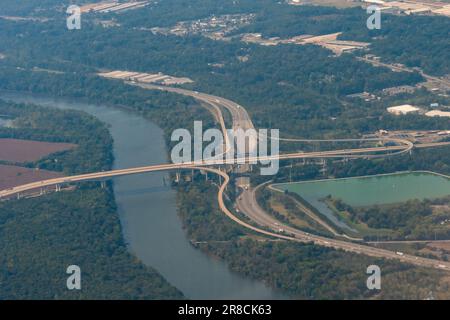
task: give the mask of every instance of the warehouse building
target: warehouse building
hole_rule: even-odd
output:
[[[439,110],[432,110],[424,114],[427,116],[430,117],[450,117],[450,112],[447,112]]]
[[[387,108],[387,111],[392,114],[397,115],[404,115],[412,113],[416,113],[420,111],[420,108],[410,105],[406,104],[404,105],[394,106]]]

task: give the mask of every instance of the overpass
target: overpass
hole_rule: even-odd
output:
[[[403,146],[391,146],[353,149],[349,149],[303,153],[304,152],[256,157],[249,157],[230,159],[224,159],[219,162],[218,160],[207,160],[197,161],[175,164],[172,163],[114,170],[97,172],[85,174],[56,178],[30,183],[0,191],[0,199],[36,189],[47,187],[86,181],[93,181],[106,179],[120,176],[170,170],[200,168],[211,167],[219,165],[234,165],[238,163],[256,163],[260,161],[282,160],[291,159],[324,158],[349,158],[362,157],[366,158],[370,157],[391,156],[409,151],[414,146],[411,144],[407,144]],[[392,153],[387,153],[383,155],[369,153],[386,152],[390,152],[395,151]]]
[[[60,178],[45,180],[21,186],[0,192],[0,197],[10,196],[18,193],[59,184],[95,180],[127,175],[168,170],[183,169],[202,170],[216,174],[222,177],[224,180],[218,191],[218,201],[221,211],[232,220],[245,228],[264,235],[280,239],[306,243],[312,243],[330,248],[343,250],[349,252],[380,258],[394,259],[420,266],[450,271],[450,263],[442,261],[404,254],[400,256],[393,251],[371,247],[366,245],[313,235],[299,230],[284,224],[267,214],[258,205],[253,191],[251,203],[246,206],[254,207],[261,212],[250,218],[262,227],[255,226],[242,220],[232,213],[227,207],[224,200],[224,193],[230,180],[229,175],[225,172],[218,169],[206,167],[213,164],[204,164],[201,166],[194,164],[168,164],[117,170],[93,173]],[[272,231],[274,226],[283,228],[283,233]],[[254,209],[248,209],[247,212],[251,213]]]
[[[218,201],[220,209],[232,220],[249,230],[275,238],[300,242],[306,242],[341,250],[382,258],[395,259],[417,265],[430,267],[439,269],[450,270],[450,263],[408,255],[399,256],[394,252],[365,245],[313,235],[279,223],[260,209],[253,193],[247,206],[246,211],[250,213],[249,217],[261,227],[258,227],[244,221],[235,216],[227,207],[224,200],[224,192],[230,180],[229,175],[224,171],[213,167],[219,165],[233,165],[239,162],[250,163],[260,161],[294,159],[321,158],[371,158],[393,156],[409,152],[415,147],[431,148],[450,144],[450,142],[434,143],[423,145],[415,145],[408,140],[387,138],[381,138],[357,139],[312,140],[308,139],[279,139],[284,141],[320,142],[358,142],[371,141],[394,142],[396,145],[388,146],[322,151],[305,153],[301,152],[259,157],[250,157],[235,159],[225,159],[219,163],[215,160],[208,160],[175,164],[164,164],[90,173],[39,181],[0,191],[0,199],[9,197],[33,190],[54,186],[59,190],[60,185],[88,181],[102,180],[120,176],[160,171],[189,169],[207,171],[221,176],[224,180],[218,191]],[[209,109],[220,125],[225,137],[228,137],[226,132],[224,119],[220,107],[227,109],[232,114],[233,129],[250,129],[254,128],[249,116],[245,109],[239,105],[226,99],[210,95],[183,89],[140,84],[133,84],[149,89],[163,90],[191,96],[209,105]],[[275,224],[281,225],[289,234],[273,231]],[[258,213],[252,216],[252,212]]]

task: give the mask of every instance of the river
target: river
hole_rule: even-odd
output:
[[[224,262],[208,256],[191,246],[182,228],[181,222],[176,213],[176,192],[169,187],[165,186],[163,180],[168,181],[167,173],[162,172],[114,178],[114,190],[125,237],[130,251],[146,264],[156,269],[173,285],[183,292],[186,297],[192,299],[279,299],[284,297],[261,282],[251,280],[231,272]],[[167,162],[167,153],[162,131],[158,126],[138,115],[123,110],[100,105],[95,105],[79,102],[72,99],[57,99],[21,93],[0,92],[0,98],[17,102],[26,102],[50,107],[67,108],[85,111],[108,124],[114,140],[115,169],[163,163]]]

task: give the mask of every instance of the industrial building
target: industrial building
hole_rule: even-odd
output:
[[[151,2],[147,1],[134,1],[122,3],[115,1],[108,2],[103,2],[91,4],[87,4],[81,7],[81,12],[84,13],[91,12],[100,13],[104,13],[124,11],[130,9],[134,9],[142,7],[147,5]]]
[[[153,74],[134,72],[124,71],[118,71],[120,70],[108,72],[98,74],[102,77],[114,79],[119,79],[127,81],[137,82],[144,83],[153,83],[165,85],[176,85],[188,83],[192,83],[192,80],[186,77],[176,77],[159,73]]]
[[[387,108],[387,111],[392,114],[397,115],[404,115],[412,113],[416,113],[420,111],[420,108],[410,105],[406,104],[404,105],[394,106]]]
[[[422,14],[429,14],[450,16],[450,6],[442,2],[438,2],[434,3],[433,2],[409,1],[401,0],[403,1],[393,1],[371,0],[361,0],[368,5],[375,5],[380,7],[380,11],[387,13],[403,13],[407,15]]]
[[[424,114],[427,116],[430,117],[450,117],[450,112],[443,111],[439,110],[432,110]]]

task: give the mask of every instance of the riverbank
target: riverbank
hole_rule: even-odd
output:
[[[114,179],[114,191],[119,213],[123,227],[125,240],[130,251],[146,264],[156,269],[173,285],[180,289],[186,297],[194,299],[276,299],[282,297],[260,281],[250,280],[229,270],[226,263],[210,256],[193,247],[187,237],[177,213],[176,193],[170,186],[170,179],[168,173],[151,173],[153,174],[136,175]],[[21,94],[15,96],[15,99],[58,108],[82,110],[91,114],[107,124],[114,140],[114,169],[167,162],[167,150],[163,131],[140,114],[106,106],[87,104],[72,100],[47,98],[40,96],[28,96]],[[194,112],[190,113],[186,111],[183,118],[189,124],[198,114]],[[216,194],[210,199],[216,202]]]
[[[295,299],[425,299],[431,289],[441,298],[448,297],[448,288],[445,284],[446,273],[431,269],[414,267],[403,263],[361,255],[309,244],[269,239],[245,233],[233,234],[232,224],[218,224],[219,214],[216,203],[203,196],[205,181],[201,177],[186,185],[186,197],[181,200],[181,208],[186,208],[186,214],[182,216],[188,232],[191,234],[196,244],[201,250],[226,262],[232,270],[250,278],[262,281],[289,297]],[[375,292],[367,289],[365,285],[365,268],[372,263],[382,267],[384,283],[383,292]],[[196,209],[192,209],[192,199],[195,203]],[[227,235],[226,241],[222,240],[224,235]]]
[[[0,241],[8,245],[0,247],[0,264],[5,267],[0,276],[0,300],[16,299],[180,299],[184,296],[152,268],[145,265],[128,252],[124,239],[113,192],[110,185],[103,188],[94,183],[82,183],[76,190],[69,192],[64,191],[34,198],[0,202]],[[71,173],[81,170],[98,170],[102,168],[109,169],[112,165],[112,140],[105,125],[98,120],[84,113],[65,110],[48,109],[36,106],[14,105],[10,104],[7,110],[0,106],[1,111],[20,114],[21,120],[26,122],[27,117],[33,118],[33,128],[16,126],[12,131],[6,129],[2,134],[12,134],[50,140],[61,139],[60,130],[64,130],[68,142],[77,142],[80,149],[58,154],[58,169]],[[67,277],[66,268],[71,265],[80,266],[82,290],[69,291],[65,284]],[[102,146],[92,144],[89,137],[94,137]],[[35,166],[49,165],[43,160],[38,160]],[[79,150],[89,149],[90,153]],[[73,167],[76,162],[80,167]]]
[[[301,198],[303,202],[309,205],[336,226],[335,221],[348,226],[346,233],[355,236],[364,237],[365,240],[404,240],[447,239],[449,232],[446,223],[449,218],[443,205],[449,201],[444,198],[450,194],[450,183],[449,176],[431,171],[419,170],[413,171],[346,178],[313,180],[293,183],[279,183],[271,185],[272,190],[280,192],[286,191],[293,196]],[[441,206],[433,205],[437,200]]]

